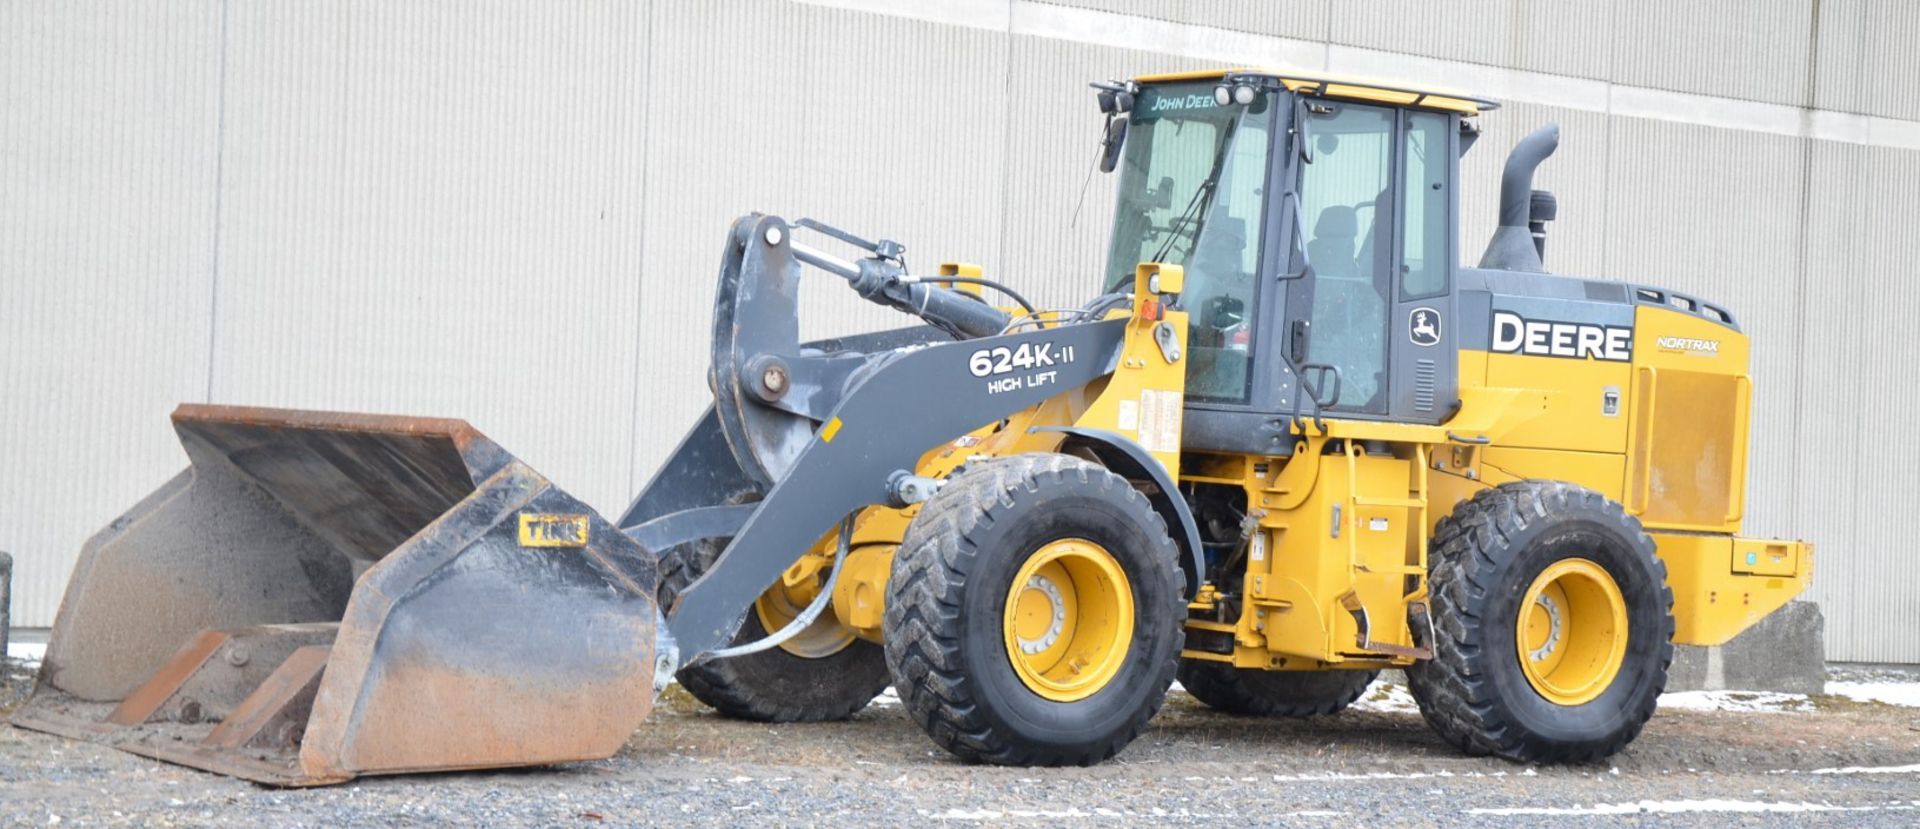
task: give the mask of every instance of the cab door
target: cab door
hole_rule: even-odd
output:
[[[1299,207],[1304,250],[1313,278],[1292,280],[1287,295],[1287,349],[1329,416],[1435,423],[1449,415],[1457,386],[1457,359],[1453,356],[1452,243],[1455,190],[1451,115],[1315,98],[1306,109],[1312,162],[1300,164]]]
[[[1454,176],[1457,160],[1455,115],[1410,110],[1403,112],[1397,181],[1398,242],[1392,267],[1396,299],[1389,329],[1391,372],[1389,413],[1394,421],[1438,423],[1450,416],[1457,398],[1458,362],[1452,279],[1455,261],[1457,197]]]
[[[1292,361],[1303,369],[1302,383],[1316,393],[1322,411],[1330,414],[1386,416],[1390,405],[1388,327],[1392,309],[1395,209],[1393,174],[1397,153],[1398,109],[1317,98],[1305,106],[1309,163],[1300,164],[1299,205],[1304,252],[1312,267],[1312,277],[1289,282],[1287,343]]]

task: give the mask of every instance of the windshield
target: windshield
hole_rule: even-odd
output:
[[[1117,207],[1104,286],[1107,291],[1127,290],[1137,263],[1154,261],[1177,264],[1187,269],[1181,306],[1190,314],[1187,392],[1190,397],[1238,401],[1247,399],[1252,333],[1250,322],[1260,251],[1260,230],[1264,213],[1271,115],[1268,95],[1263,94],[1250,105],[1216,105],[1213,81],[1145,87],[1136,100],[1123,157]]]

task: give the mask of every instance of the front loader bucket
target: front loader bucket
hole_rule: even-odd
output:
[[[15,725],[105,744],[134,753],[277,785],[318,785],[370,774],[542,764],[604,758],[615,753],[650,710],[653,697],[657,570],[653,556],[592,511],[460,420],[182,405],[172,419],[192,465],[93,537],[84,548],[56,620],[35,693],[13,720]]]

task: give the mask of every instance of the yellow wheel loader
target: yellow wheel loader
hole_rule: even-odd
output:
[[[916,275],[898,242],[870,241],[818,222],[752,214],[734,223],[723,250],[712,326],[711,405],[624,514],[609,522],[460,421],[183,405],[173,419],[192,466],[89,541],[66,594],[33,699],[14,723],[278,785],[317,785],[369,774],[562,762],[610,756],[642,720],[669,675],[725,715],[771,721],[843,719],[891,685],[934,743],[967,760],[1026,765],[1091,764],[1113,756],[1143,731],[1176,678],[1203,703],[1234,715],[1303,717],[1340,711],[1384,668],[1404,669],[1427,722],[1460,750],[1526,762],[1592,761],[1623,749],[1653,713],[1676,644],[1722,643],[1804,589],[1812,573],[1811,545],[1741,536],[1751,391],[1748,340],[1725,307],[1646,284],[1549,275],[1541,264],[1555,200],[1530,182],[1559,139],[1551,125],[1521,140],[1505,165],[1498,229],[1475,268],[1457,265],[1458,170],[1491,100],[1278,71],[1228,69],[1093,84],[1106,122],[1099,165],[1120,175],[1108,268],[1084,277],[1093,299],[1072,308],[1040,308],[966,263]],[[801,278],[841,278],[859,295],[920,319],[899,330],[802,343],[796,314]]]

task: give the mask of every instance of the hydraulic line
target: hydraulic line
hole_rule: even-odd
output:
[[[796,617],[778,631],[755,641],[712,651],[699,659],[719,659],[742,656],[767,650],[780,645],[796,636],[814,623],[829,604],[840,572],[849,555],[850,542],[855,514],[848,514],[840,524],[836,558],[827,580],[814,600]]]

